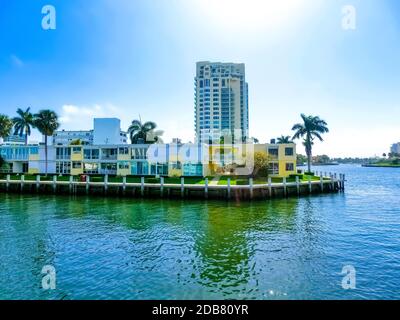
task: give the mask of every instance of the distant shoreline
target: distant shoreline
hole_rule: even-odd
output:
[[[312,166],[324,166],[339,165],[339,163],[335,162],[331,162],[333,163],[312,163]],[[296,166],[300,167],[304,167],[308,165],[306,164],[299,164]]]
[[[383,164],[362,164],[363,167],[371,167],[388,168],[400,168],[400,165]]]

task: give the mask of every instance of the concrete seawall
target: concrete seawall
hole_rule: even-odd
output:
[[[27,193],[42,193],[87,195],[110,196],[139,197],[203,198],[210,199],[237,200],[259,200],[277,197],[284,197],[313,194],[339,192],[344,190],[345,179],[343,174],[338,176],[329,173],[328,177],[321,174],[319,180],[300,181],[297,177],[296,182],[286,182],[285,177],[282,183],[273,183],[269,178],[266,184],[253,184],[253,180],[249,178],[249,184],[245,185],[231,185],[229,177],[226,185],[210,185],[207,178],[204,184],[184,184],[184,178],[181,179],[181,183],[160,183],[145,183],[143,177],[140,183],[127,183],[125,178],[120,182],[108,182],[107,177],[104,182],[80,181],[74,181],[72,178],[68,181],[57,181],[57,177],[50,181],[40,181],[40,177],[35,180],[25,180],[23,175],[19,180],[12,180],[8,175],[6,179],[0,180],[0,192]]]

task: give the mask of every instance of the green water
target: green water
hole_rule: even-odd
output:
[[[400,211],[398,197],[400,189],[400,170],[349,166],[336,166],[325,170],[346,173],[348,181],[345,193],[255,202],[195,201],[72,197],[37,195],[0,194],[0,299],[252,299],[343,299],[378,298],[389,299],[400,298]],[[355,290],[344,290],[341,285],[342,277],[341,272],[344,265],[354,265],[357,273]],[[46,265],[53,265],[56,271],[56,290],[42,289],[42,268]]]

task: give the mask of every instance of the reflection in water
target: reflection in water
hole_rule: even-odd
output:
[[[386,171],[376,171],[376,175],[385,179],[372,179],[376,169],[368,169],[368,177],[359,168],[349,167],[345,173],[348,179],[357,185],[348,184],[345,194],[332,194],[319,196],[236,203],[209,201],[181,201],[177,200],[96,198],[31,195],[0,194],[0,298],[51,299],[208,299],[341,298],[400,298],[396,285],[400,280],[399,270],[400,252],[398,194],[400,171],[393,177]],[[342,266],[348,264],[355,265],[357,272],[357,291],[343,291],[340,285]],[[42,266],[52,264],[57,271],[57,289],[53,291],[41,290]],[[377,185],[386,180],[393,188]],[[376,276],[383,280],[376,284]]]

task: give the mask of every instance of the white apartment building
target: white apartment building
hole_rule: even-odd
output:
[[[391,146],[391,153],[394,154],[400,154],[400,142],[396,143]]]
[[[81,131],[68,131],[64,130],[56,131],[52,138],[52,145],[67,145],[76,140],[80,140],[83,145],[94,145],[92,144],[101,145],[114,144],[118,145],[127,143],[127,133],[121,130],[120,119],[114,118],[95,118],[94,121],[93,130]]]
[[[220,143],[221,132],[224,132],[224,136],[229,135],[235,140],[245,140],[248,136],[248,85],[245,80],[245,64],[213,62],[204,61],[196,63],[195,92],[195,121],[196,141],[202,143],[210,143],[210,139],[213,143]]]

